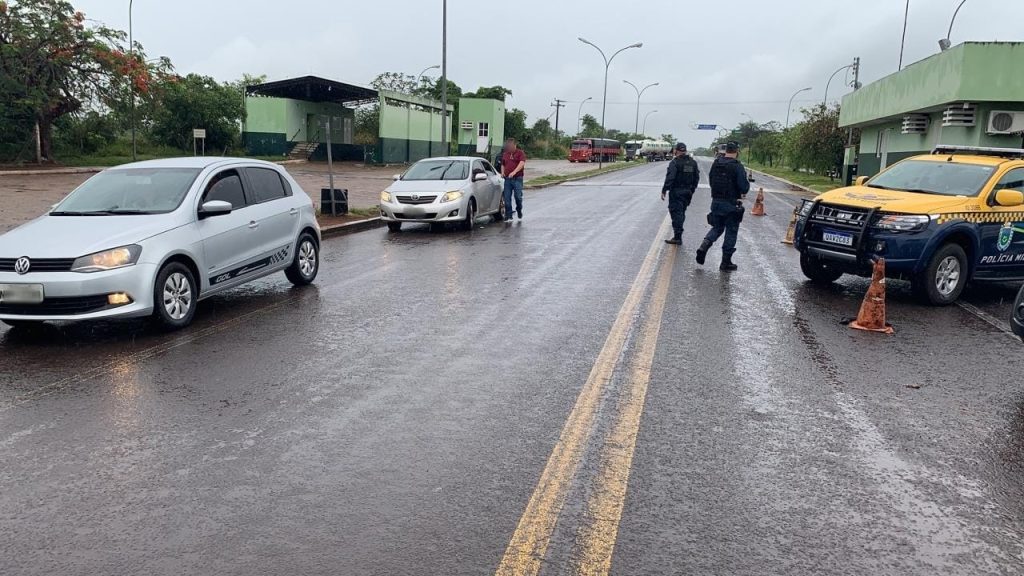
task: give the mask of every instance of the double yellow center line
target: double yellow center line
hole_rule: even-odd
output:
[[[589,442],[595,441],[592,437],[597,411],[637,323],[645,296],[658,268],[658,264],[665,247],[662,239],[669,229],[667,218],[663,223],[645,258],[605,342],[566,422],[496,572],[500,575],[534,575],[538,574],[565,501]],[[633,455],[663,313],[670,285],[674,258],[669,257],[662,265],[650,297],[630,367],[628,380],[611,431],[600,448],[598,472],[586,508],[587,512],[576,532],[577,536],[570,572],[576,574],[608,574],[625,498]]]

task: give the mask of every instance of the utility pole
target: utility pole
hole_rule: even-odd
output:
[[[860,88],[859,76],[860,66],[860,57],[855,57],[852,70],[854,78],[853,81],[853,86],[854,92]],[[853,146],[853,129],[852,125],[849,129],[848,140],[848,146]]]
[[[565,100],[559,99],[556,98],[554,103],[550,105],[555,108],[555,134],[556,140],[559,136],[559,129],[560,109],[565,106]]]
[[[447,0],[443,0],[443,8],[442,15],[443,19],[442,32],[442,72],[441,87],[442,117],[441,136],[442,152],[444,156],[450,155],[450,146],[448,146],[448,119],[447,100],[448,87],[447,74]]]

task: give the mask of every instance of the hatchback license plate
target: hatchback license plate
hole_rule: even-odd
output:
[[[824,242],[846,246],[853,246],[853,235],[851,234],[829,230],[823,231],[822,239]]]
[[[17,304],[39,304],[43,302],[44,298],[44,292],[43,285],[39,284],[0,284],[0,303]]]

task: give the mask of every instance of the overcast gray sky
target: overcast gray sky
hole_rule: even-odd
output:
[[[623,79],[642,85],[660,82],[645,93],[640,116],[657,109],[648,122],[648,134],[671,133],[694,146],[710,143],[713,135],[690,130],[691,122],[735,125],[750,116],[759,123],[785,120],[787,99],[799,88],[812,86],[814,91],[800,95],[804,105],[823,99],[826,82],[833,71],[860,55],[864,84],[897,70],[905,0],[736,0],[732,2],[676,0],[521,0],[515,1],[449,0],[449,77],[466,90],[498,83],[514,91],[508,106],[526,110],[531,121],[549,116],[554,97],[570,101],[562,116],[563,129],[573,131],[581,100],[594,97],[583,109],[599,118],[604,66],[598,52],[576,40],[581,35],[610,52],[635,42],[644,42],[643,48],[624,52],[613,62],[609,79],[607,123],[610,129],[633,130],[636,95]],[[181,73],[199,73],[230,81],[245,72],[280,79],[309,74],[365,85],[380,72],[397,71],[413,74],[441,61],[441,0],[344,1],[340,0],[134,0],[134,31],[150,56],[168,55]],[[1024,40],[1024,3],[1019,0],[968,0],[958,16],[952,37],[954,44],[967,40]],[[914,62],[938,51],[937,40],[945,35],[958,0],[912,0],[904,62]],[[128,0],[72,0],[89,18],[127,30]],[[841,73],[830,89],[830,100],[846,91]]]

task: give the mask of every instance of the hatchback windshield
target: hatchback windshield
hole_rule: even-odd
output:
[[[112,170],[101,172],[84,183],[72,193],[50,214],[54,216],[110,215],[127,214],[154,214],[171,212],[179,206],[199,173],[199,169],[173,168],[140,168]]]
[[[868,186],[877,188],[952,196],[976,196],[995,171],[995,167],[974,165],[952,162],[941,162],[912,160],[902,162],[870,180]]]
[[[469,163],[465,161],[453,160],[432,160],[419,162],[411,167],[402,178],[404,180],[419,181],[442,180],[466,180],[469,176]]]

